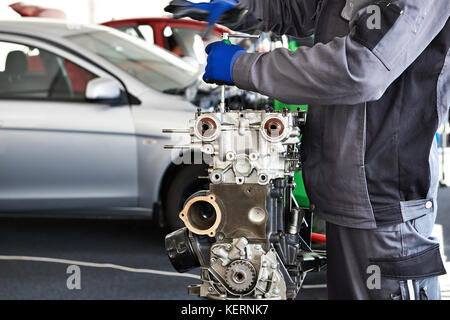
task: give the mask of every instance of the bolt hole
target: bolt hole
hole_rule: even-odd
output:
[[[245,277],[244,273],[240,272],[236,272],[234,275],[233,280],[237,283],[242,283],[245,279]]]

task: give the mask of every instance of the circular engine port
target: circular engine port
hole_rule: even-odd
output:
[[[262,223],[266,218],[266,214],[264,209],[258,207],[254,207],[249,211],[248,216],[250,221],[257,224]]]
[[[236,175],[241,176],[247,176],[252,172],[253,168],[249,160],[246,156],[245,156],[240,155],[236,157],[236,159],[233,164]]]
[[[211,183],[218,184],[222,183],[223,179],[223,175],[222,172],[217,171],[213,171],[210,176]]]
[[[280,137],[283,133],[285,128],[283,123],[280,119],[276,118],[271,118],[266,121],[264,125],[264,129],[268,137],[272,138],[276,138]]]
[[[265,185],[269,183],[269,178],[267,174],[265,173],[260,173],[258,176],[258,183],[261,185]]]
[[[197,130],[200,135],[205,138],[210,138],[214,136],[216,134],[217,130],[217,124],[215,120],[211,118],[206,117],[201,119],[200,119],[197,124]]]
[[[188,201],[183,210],[179,216],[182,219],[186,226],[192,233],[202,235],[207,235],[211,237],[215,237],[216,230],[220,223],[221,219],[221,212],[219,207],[215,201],[215,197],[211,195],[203,197],[203,196],[196,197]]]
[[[191,205],[189,210],[188,217],[189,221],[195,228],[204,230],[209,229],[213,226],[216,220],[216,213],[214,208],[209,202],[203,201],[198,201]]]

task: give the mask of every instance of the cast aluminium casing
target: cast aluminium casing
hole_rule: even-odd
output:
[[[298,158],[293,157],[295,150],[288,150],[289,146],[297,146],[300,132],[293,113],[254,111],[230,111],[225,113],[215,112],[198,114],[190,123],[191,147],[195,149],[199,149],[210,158],[210,181],[214,184],[255,184],[266,185],[273,179],[283,178],[287,175],[292,175],[298,162]]]
[[[189,123],[189,127],[186,131],[166,130],[166,132],[189,133],[190,141],[189,145],[172,145],[167,147],[173,149],[189,149],[203,153],[210,167],[209,176],[211,182],[209,190],[193,195],[186,203],[179,216],[191,233],[197,236],[207,236],[216,239],[210,248],[196,247],[196,253],[200,259],[202,284],[191,288],[191,293],[214,299],[287,299],[286,275],[282,274],[279,257],[272,245],[272,235],[284,229],[282,193],[274,191],[273,185],[294,174],[299,165],[298,151],[300,130],[299,125],[304,119],[302,112],[247,111],[209,112],[197,113]],[[271,205],[273,201],[277,202],[275,208]]]

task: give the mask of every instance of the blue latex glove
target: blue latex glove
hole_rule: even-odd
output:
[[[194,3],[187,0],[173,0],[165,9],[165,11],[173,13],[175,18],[190,17],[197,20],[208,21],[208,26],[212,26],[227,12],[233,10],[236,5],[238,4],[238,0],[214,0],[210,2]],[[232,16],[236,16],[236,12],[233,12]]]
[[[208,45],[205,50],[208,55],[207,64],[203,78],[204,82],[211,83],[233,85],[232,73],[234,65],[238,57],[247,52],[241,46],[226,44],[225,42],[219,41],[220,42],[215,42]]]

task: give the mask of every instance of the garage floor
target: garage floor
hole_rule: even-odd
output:
[[[165,232],[156,228],[148,221],[42,219],[24,219],[0,218],[0,256],[10,255],[21,256],[46,257],[100,263],[110,263],[135,268],[143,268],[173,272],[166,256],[163,243]],[[68,265],[50,262],[8,261],[0,261],[0,299],[193,299],[187,295],[186,285],[198,282],[194,279],[183,278],[172,275],[163,275],[135,273],[112,269],[81,266],[81,289],[68,290],[66,283],[68,278],[67,269]],[[445,241],[445,255],[450,258],[450,188],[440,190],[440,212],[437,223],[442,225]],[[326,299],[325,272],[308,277],[298,299]]]
[[[153,226],[150,221],[91,220],[0,218],[0,256],[19,256],[46,257],[98,263],[110,263],[135,268],[142,268],[174,272],[166,256],[163,241],[165,232]],[[136,273],[106,268],[87,267],[81,266],[81,290],[68,290],[66,282],[70,274],[66,274],[68,264],[22,261],[0,261],[0,299],[192,299],[196,297],[187,295],[187,285],[197,283],[196,279],[183,278],[172,276]],[[308,299],[326,299],[326,290],[323,285],[319,285],[318,289],[313,286],[302,297]],[[325,284],[325,273],[308,278],[307,284],[315,284]],[[192,274],[197,274],[195,269]]]

